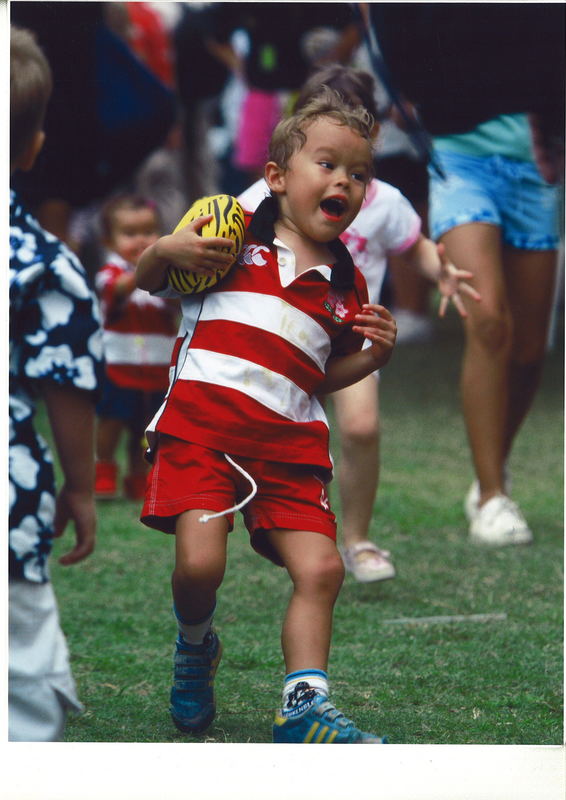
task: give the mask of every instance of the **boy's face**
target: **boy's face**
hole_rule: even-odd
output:
[[[306,141],[302,149],[293,154],[285,171],[276,167],[275,172],[267,170],[268,183],[279,198],[281,223],[292,227],[295,231],[315,241],[325,243],[337,238],[354,220],[363,202],[366,187],[371,175],[372,154],[369,143],[354,130],[327,117],[322,117],[311,123],[305,131]]]
[[[125,260],[132,264],[136,265],[139,258],[145,249],[159,239],[159,231],[155,212],[150,208],[127,209],[123,208],[117,210],[114,215],[111,239],[105,244],[111,249],[117,253]]]

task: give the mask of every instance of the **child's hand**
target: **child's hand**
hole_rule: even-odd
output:
[[[384,306],[375,304],[363,304],[361,312],[355,317],[359,324],[353,326],[353,331],[361,334],[373,343],[369,349],[376,363],[376,368],[383,366],[387,363],[392,353],[397,333],[397,327],[394,319],[390,312]]]
[[[201,274],[209,275],[214,274],[217,269],[226,268],[233,260],[234,256],[226,252],[222,252],[219,248],[229,248],[233,246],[232,240],[218,237],[203,237],[198,234],[199,230],[212,219],[212,215],[197,218],[175,233],[161,238],[158,243],[158,254],[159,258],[167,261],[172,265],[180,269]]]
[[[54,537],[57,538],[63,535],[69,522],[75,522],[75,545],[71,550],[60,557],[59,562],[66,567],[78,563],[90,555],[93,551],[95,546],[96,522],[95,502],[92,492],[83,492],[71,491],[65,485],[58,494],[56,502],[55,525]]]
[[[439,310],[439,316],[443,317],[450,301],[451,300],[462,317],[466,317],[467,313],[461,297],[461,293],[466,294],[477,301],[481,301],[481,296],[474,288],[463,281],[473,279],[473,275],[471,272],[457,269],[453,263],[446,258],[444,244],[437,244],[437,250],[440,261],[440,272],[438,280],[438,288],[442,295]]]

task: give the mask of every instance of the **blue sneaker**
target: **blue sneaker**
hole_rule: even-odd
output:
[[[216,671],[221,658],[222,650],[220,641],[215,632],[211,630],[206,635],[201,645],[190,645],[179,637],[176,643],[176,650],[174,660],[174,681],[170,696],[170,712],[174,723],[179,730],[188,733],[197,733],[207,728],[213,721],[216,711],[213,684]]]
[[[301,692],[300,698],[296,704],[291,703],[292,708],[286,716],[276,714],[273,729],[273,743],[339,743],[384,744],[388,741],[386,737],[381,737],[361,731],[323,696],[319,694],[307,684],[303,682],[297,685],[296,690]]]

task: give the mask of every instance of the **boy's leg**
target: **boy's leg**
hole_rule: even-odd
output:
[[[344,567],[335,544],[329,537],[318,533],[287,530],[274,530],[267,534],[273,546],[281,558],[293,582],[293,591],[284,620],[281,640],[287,673],[310,668],[326,671],[331,637],[333,608],[343,581]]]
[[[221,584],[224,575],[226,564],[228,525],[226,518],[222,517],[210,520],[206,524],[199,522],[199,517],[208,512],[201,510],[190,510],[180,515],[176,525],[175,548],[175,565],[172,577],[172,590],[175,607],[180,618],[187,622],[200,620],[214,609],[216,602],[216,592]]]
[[[332,539],[320,533],[286,530],[274,530],[266,534],[288,571],[293,583],[293,590],[283,624],[281,640],[287,675],[284,689],[285,707],[276,717],[273,731],[274,741],[282,743],[378,743],[383,740],[371,734],[364,734],[327,700],[327,667],[331,637],[333,608],[344,578],[344,568],[339,554]]]
[[[115,460],[115,454],[124,425],[122,419],[107,417],[99,417],[97,425],[96,438],[96,463],[95,494],[97,498],[112,498],[116,496],[117,488],[118,466]]]
[[[117,418],[103,417],[99,417],[97,428],[97,435],[96,448],[98,460],[109,462],[113,461],[114,457],[124,425],[123,421]]]
[[[172,577],[172,588],[175,614],[178,622],[179,633],[176,645],[174,683],[171,693],[171,712],[174,723],[183,732],[200,732],[210,725],[215,715],[215,705],[213,683],[216,670],[221,657],[220,641],[212,628],[212,618],[216,603],[216,592],[222,581],[225,572],[228,529],[228,524],[225,518],[214,519],[204,524],[198,521],[204,510],[191,510],[180,515],[176,528],[175,565]]]

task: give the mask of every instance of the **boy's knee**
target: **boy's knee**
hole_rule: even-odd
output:
[[[174,582],[178,584],[186,584],[192,586],[196,584],[209,587],[218,588],[221,584],[224,572],[224,565],[217,562],[217,560],[209,558],[187,558],[175,565],[173,576]]]
[[[325,556],[316,560],[308,561],[304,564],[301,572],[298,577],[298,581],[301,585],[314,591],[323,591],[338,592],[344,579],[344,566],[340,555],[336,549],[336,552]]]

